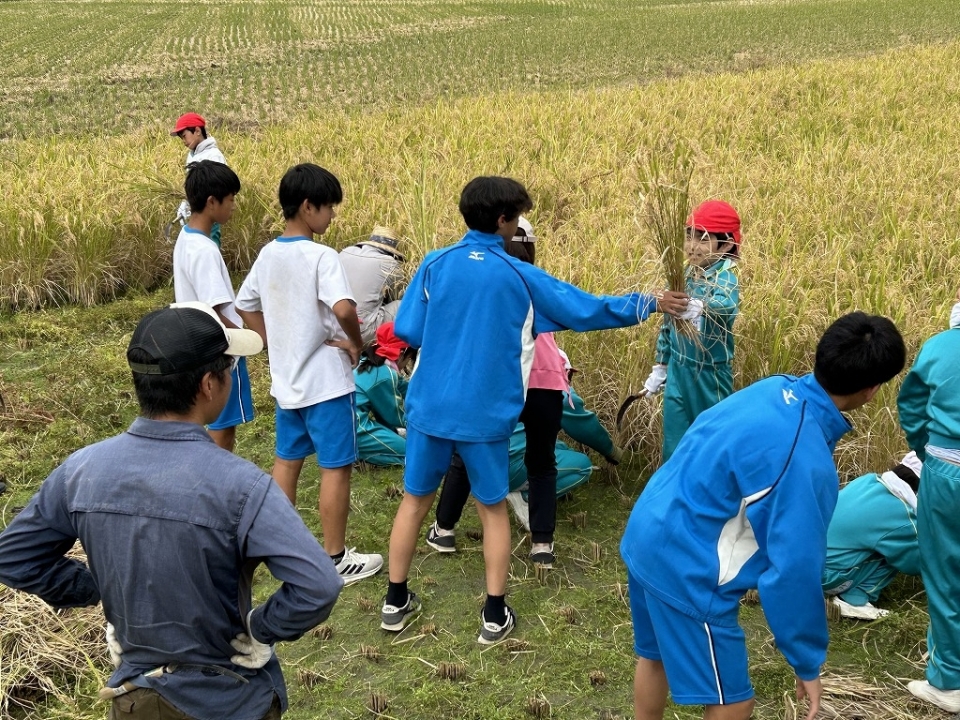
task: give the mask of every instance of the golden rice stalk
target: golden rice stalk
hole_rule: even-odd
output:
[[[45,704],[47,695],[55,696],[61,703],[74,703],[76,696],[85,691],[80,687],[104,683],[108,674],[104,629],[105,620],[100,606],[56,611],[37,597],[0,585],[0,708],[0,717],[9,717],[14,709],[30,712]],[[84,558],[78,547],[69,553],[71,557]]]
[[[686,291],[686,259],[684,251],[685,224],[691,210],[690,186],[695,164],[692,153],[688,147],[679,143],[661,142],[660,147],[638,158],[640,179],[642,188],[640,194],[641,222],[651,233],[654,247],[661,260],[668,289],[680,292]],[[672,322],[678,331],[688,338],[699,338],[699,333],[692,323],[664,314],[664,322]]]

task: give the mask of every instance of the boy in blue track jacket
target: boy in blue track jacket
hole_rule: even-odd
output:
[[[914,695],[952,713],[960,712],[960,627],[957,623],[957,599],[960,594],[960,529],[956,521],[960,508],[960,359],[960,302],[951,313],[950,329],[933,336],[925,342],[902,385],[898,399],[900,422],[909,446],[924,462],[921,479],[924,490],[923,502],[918,505],[918,535],[920,550],[921,574],[926,591],[930,621],[927,638],[928,657],[925,680],[908,682],[908,690]]]
[[[633,509],[620,547],[628,570],[636,652],[635,705],[637,720],[662,719],[669,689],[676,704],[705,704],[705,719],[745,720],[751,716],[754,695],[748,674],[745,636],[738,623],[739,600],[746,590],[756,588],[778,647],[796,673],[798,698],[810,697],[809,720],[817,714],[821,692],[819,673],[826,656],[828,635],[821,585],[829,521],[836,502],[839,481],[832,456],[836,441],[852,428],[842,413],[862,406],[905,365],[903,338],[889,319],[857,312],[839,318],[824,333],[817,346],[814,373],[802,377],[774,376],[755,383],[702,413],[682,438],[674,455],[654,474]]]
[[[500,642],[513,628],[517,619],[504,600],[512,547],[505,500],[508,490],[508,444],[523,407],[536,333],[570,329],[582,331],[630,326],[643,320],[656,309],[676,313],[686,309],[685,294],[665,291],[660,299],[636,293],[620,297],[593,296],[507,254],[502,243],[516,234],[520,214],[533,206],[526,189],[513,179],[499,177],[477,177],[465,186],[458,206],[470,231],[455,245],[428,254],[404,294],[395,324],[396,335],[420,350],[417,367],[409,383],[406,400],[407,450],[403,497],[391,532],[388,589],[381,615],[381,628],[399,633],[420,607],[418,598],[407,590],[407,577],[424,520],[456,449],[468,470],[484,533],[487,599],[481,616],[480,644]]]
[[[895,468],[881,474],[869,473],[847,483],[840,492],[834,514],[828,529],[826,565],[823,580],[823,590],[839,609],[841,617],[864,620],[874,620],[887,615],[889,611],[873,606],[882,590],[891,583],[899,572],[911,575],[920,575],[920,560],[917,530],[917,492],[922,464],[914,452],[909,452]]]

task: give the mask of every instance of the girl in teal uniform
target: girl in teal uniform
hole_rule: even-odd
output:
[[[736,268],[741,242],[740,219],[735,209],[723,200],[709,200],[698,206],[687,220],[687,234],[684,249],[687,256],[686,291],[691,298],[687,312],[679,317],[695,324],[699,330],[697,338],[690,338],[677,331],[671,319],[664,320],[657,344],[654,368],[643,386],[649,395],[655,395],[665,388],[663,407],[663,463],[672,454],[684,433],[698,415],[733,393],[733,371],[734,337],[732,329],[739,307],[739,290]]]
[[[918,507],[918,528],[921,574],[926,591],[930,622],[928,627],[926,679],[908,682],[908,692],[951,713],[960,713],[960,627],[958,623],[957,600],[960,595],[960,524],[956,521],[960,513],[960,302],[951,315],[951,328],[926,340],[902,384],[898,399],[900,422],[909,445],[923,461],[922,480],[925,495]]]
[[[377,328],[376,342],[364,350],[359,366],[354,371],[356,390],[357,438],[359,459],[374,465],[388,466],[405,464],[406,439],[396,431],[405,429],[403,404],[408,381],[400,370],[411,352],[408,345],[393,334],[393,322],[388,322]]]

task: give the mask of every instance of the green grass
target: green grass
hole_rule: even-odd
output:
[[[484,650],[475,642],[483,590],[480,521],[469,507],[458,532],[459,554],[445,557],[421,547],[413,563],[410,584],[424,598],[424,612],[399,638],[379,631],[378,611],[385,583],[380,577],[346,588],[324,631],[278,647],[291,695],[291,720],[373,717],[367,708],[374,693],[387,700],[386,717],[527,718],[535,700],[549,702],[551,718],[631,718],[633,657],[629,608],[624,594],[626,577],[616,549],[626,517],[646,478],[644,456],[636,455],[614,475],[598,470],[589,484],[558,506],[557,568],[541,581],[526,560],[528,542],[518,534],[507,592],[521,620],[513,643]],[[122,430],[136,415],[123,353],[136,320],[147,311],[170,300],[169,288],[88,309],[72,308],[17,314],[0,325],[0,397],[0,466],[10,490],[0,498],[0,527],[5,525],[47,474],[73,450]],[[929,717],[890,678],[917,678],[925,620],[922,589],[915,579],[897,581],[882,604],[899,609],[898,615],[876,624],[833,624],[827,674],[855,677],[890,688],[890,698],[914,717]],[[400,471],[367,469],[355,475],[348,541],[362,550],[382,551],[399,501]],[[742,613],[751,648],[751,667],[758,694],[757,718],[781,718],[784,692],[793,687],[791,671],[774,647],[759,607],[745,607]],[[238,432],[238,451],[266,469],[272,462],[273,428],[266,367],[262,356],[250,363],[258,418]],[[92,648],[99,667],[65,673],[63,682],[76,688],[70,707],[49,697],[29,717],[85,719],[102,716],[106,709],[90,699],[105,675],[106,654]],[[301,482],[300,513],[319,537],[316,468],[308,462]],[[255,599],[263,602],[276,583],[261,569]],[[441,663],[456,664],[464,675],[455,681],[437,675]],[[697,708],[670,708],[670,717],[698,718]],[[581,513],[586,517],[582,529],[572,520]]]
[[[144,128],[166,128],[187,108],[201,110],[218,130],[246,131],[303,116],[322,118],[334,107],[383,108],[456,96],[495,95],[507,89],[583,88],[631,84],[694,72],[738,71],[952,40],[960,31],[960,6],[952,0],[771,0],[767,2],[692,0],[686,2],[601,0],[407,2],[380,0],[302,3],[267,2],[192,3],[148,1],[133,2],[0,2],[4,64],[0,71],[0,137],[44,136],[49,134],[114,135]],[[536,107],[515,106],[516,113],[536,111]]]

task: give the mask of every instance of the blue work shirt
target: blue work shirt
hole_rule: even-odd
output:
[[[254,569],[263,561],[282,585],[249,619],[254,638],[266,644],[295,639],[328,617],[343,585],[334,565],[273,479],[249,462],[217,447],[199,424],[137,418],[127,432],[77,451],[50,475],[28,505],[0,535],[0,583],[35,594],[54,607],[89,606],[100,601],[123,649],[122,662],[108,682],[112,688],[127,680],[155,690],[184,713],[201,720],[258,720],[266,714],[276,693],[286,710],[286,689],[276,655],[257,671],[233,665],[230,641],[245,631]],[[63,556],[79,537],[90,565]],[[156,678],[142,678],[144,672],[173,663],[180,665],[176,671]]]

